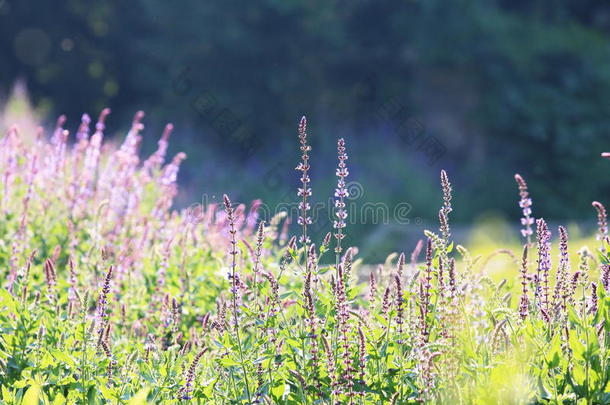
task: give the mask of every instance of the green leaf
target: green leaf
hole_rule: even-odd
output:
[[[60,393],[58,393],[54,399],[53,401],[53,405],[62,405],[67,403],[68,402],[64,396]]]
[[[28,389],[25,394],[21,403],[21,405],[39,405],[39,400],[41,389],[40,385],[37,383],[33,383]]]
[[[226,367],[236,366],[240,366],[240,363],[228,356],[227,356],[223,358],[218,362],[223,366]]]
[[[12,393],[10,392],[6,386],[2,385],[1,390],[2,388],[2,400],[6,403],[10,403],[12,402],[14,397]]]
[[[60,350],[56,349],[51,349],[50,352],[57,360],[65,363],[70,366],[73,366],[75,363],[72,357]]]
[[[568,318],[570,322],[577,325],[581,325],[581,321],[580,317],[576,312],[572,306],[568,306]]]
[[[575,334],[571,334],[569,339],[570,347],[572,350],[575,358],[583,359],[586,348],[585,347]]]
[[[129,399],[128,404],[129,405],[143,405],[147,404],[147,397],[150,390],[150,387],[145,387],[136,393],[133,397]]]
[[[545,359],[549,368],[554,368],[559,366],[561,358],[561,344],[560,335],[556,334],[550,344],[547,352],[545,356]]]
[[[0,289],[0,307],[6,307],[6,308],[9,312],[14,313],[16,312],[16,307],[17,303],[13,296],[6,290],[4,289]]]
[[[23,388],[27,386],[29,382],[30,381],[26,379],[22,379],[13,383],[13,388]]]

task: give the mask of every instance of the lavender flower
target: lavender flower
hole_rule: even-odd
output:
[[[333,395],[338,393],[339,381],[337,374],[337,368],[334,353],[325,335],[322,335],[321,338],[326,353],[327,363],[327,370],[330,380],[330,384],[332,391]]]
[[[102,144],[104,136],[105,120],[110,113],[110,109],[106,108],[100,114],[96,126],[96,130],[91,138],[86,150],[83,165],[83,171],[81,177],[81,185],[79,193],[79,198],[76,202],[77,205],[93,195],[95,180],[99,165]]]
[[[446,293],[445,276],[444,272],[446,264],[446,260],[443,255],[439,255],[438,260],[438,272],[437,270],[438,289],[439,303],[444,311]]]
[[[382,307],[381,311],[383,315],[387,315],[389,311],[390,307],[390,296],[391,290],[389,286],[385,289],[382,302]]]
[[[452,207],[451,203],[452,195],[451,196],[452,188],[448,178],[447,173],[443,170],[441,170],[441,185],[443,193],[443,205],[439,212],[439,216],[440,230],[443,237],[443,243],[442,247],[443,249],[441,253],[442,255],[446,255],[445,248],[449,242],[450,234],[450,230],[448,222],[449,220],[449,213],[452,212]]]
[[[520,198],[519,205],[522,210],[523,216],[521,219],[521,223],[523,227],[521,231],[522,236],[526,238],[528,245],[532,244],[531,243],[531,235],[533,234],[532,227],[534,223],[534,219],[531,215],[532,213],[531,209],[532,201],[529,197],[528,187],[527,184],[521,175],[515,173],[515,179],[518,185]]]
[[[202,350],[196,355],[187,371],[186,375],[186,379],[185,383],[179,391],[179,399],[188,400],[193,398],[189,395],[193,390],[193,383],[195,378],[198,365],[202,357],[207,350],[207,348]]]
[[[527,255],[528,253],[528,247],[527,243],[524,247],[523,252],[522,261],[520,270],[521,276],[522,291],[520,299],[519,310],[519,314],[522,320],[525,320],[528,314],[529,302],[528,291],[527,287],[528,281],[527,269],[528,265]]]
[[[229,253],[231,260],[230,274],[229,276],[232,286],[231,291],[234,296],[237,292],[237,287],[235,273],[236,275],[236,263],[238,251],[237,250],[237,240],[236,236],[237,232],[235,225],[235,218],[234,209],[232,208],[232,204],[228,196],[223,194],[223,200],[229,228],[228,227],[230,247],[228,254]]]
[[[161,254],[161,258],[160,262],[157,267],[156,278],[155,294],[153,297],[153,301],[157,304],[162,297],[163,291],[166,282],[166,278],[167,270],[169,266],[169,261],[171,253],[171,244],[173,240],[169,239],[165,244],[163,250]]]
[[[329,246],[332,236],[332,232],[327,232],[327,233],[324,238],[322,244],[325,248]]]
[[[579,272],[581,273],[581,277],[588,283],[590,270],[589,259],[593,257],[587,247],[582,247],[578,252],[580,260],[579,265]]]
[[[50,303],[54,305],[56,298],[56,294],[55,287],[57,283],[56,274],[54,263],[52,259],[47,259],[44,264],[44,271],[46,279],[47,285],[47,296]]]
[[[430,294],[432,275],[432,238],[427,238],[426,253],[425,276],[421,279],[419,299],[420,319],[420,336],[422,345],[428,342],[429,335],[430,333],[427,320],[428,310],[430,304],[431,292]]]
[[[402,278],[403,274],[403,270],[405,263],[406,259],[405,258],[405,254],[403,253],[402,252],[399,256],[397,263],[397,272],[398,276]]]
[[[269,281],[271,289],[271,304],[269,310],[269,316],[271,317],[280,311],[279,285],[277,281],[274,276],[270,273],[264,271],[263,276]]]
[[[168,123],[165,127],[161,137],[158,142],[158,147],[156,151],[144,162],[143,167],[148,170],[155,169],[163,165],[166,156],[169,143],[168,141],[171,134],[173,130],[173,124]]]
[[[23,284],[22,293],[22,303],[25,303],[28,293],[29,276],[30,274],[31,266],[37,252],[35,248],[30,254],[27,260],[25,268],[25,274],[23,275],[22,286]]]
[[[111,265],[108,270],[102,287],[98,301],[97,313],[98,329],[99,341],[101,342],[103,339],[104,330],[107,324],[107,320],[108,316],[107,312],[108,302],[108,295],[110,291],[110,285],[113,273],[113,266]]]
[[[68,312],[71,317],[75,305],[78,300],[78,280],[76,272],[75,267],[74,261],[72,257],[69,257],[68,261],[69,265],[69,284],[70,286],[68,292]]]
[[[216,303],[217,311],[215,320],[212,322],[211,327],[217,330],[221,333],[227,329],[227,323],[226,318],[227,306],[226,302],[221,296],[217,298]]]
[[[374,304],[377,291],[377,284],[374,273],[372,271],[369,276],[369,304],[371,308],[372,308]]]
[[[455,260],[456,259],[452,258],[450,260],[448,273],[448,277],[450,290],[452,297],[456,297],[457,295],[457,284],[456,275]]]
[[[343,268],[342,266],[343,271],[342,271],[344,283],[345,283],[346,287],[350,284],[354,250],[356,248],[350,248],[347,249],[345,254],[342,260]]]
[[[286,244],[288,232],[288,229],[292,222],[292,218],[288,217],[284,222],[282,225],[282,227],[281,231],[279,235],[279,239],[280,245],[282,245]],[[290,238],[294,238],[294,236]]]
[[[250,235],[254,231],[257,222],[259,218],[259,210],[262,205],[262,201],[259,199],[255,199],[257,200],[252,201],[250,208],[245,221],[246,225],[243,232],[247,235]]]
[[[262,250],[265,234],[265,221],[260,221],[257,232],[256,246],[254,252],[254,261],[253,266],[254,280],[255,288],[257,288],[257,276],[260,270],[259,269],[262,254]]]
[[[88,141],[90,128],[89,128],[91,121],[91,117],[86,113],[82,115],[81,119],[81,123],[76,133],[76,140],[80,143],[84,142],[86,143]],[[78,144],[74,145],[77,146]]]
[[[597,239],[602,241],[602,252],[606,251],[603,246],[603,241],[607,240],[608,236],[608,232],[607,215],[604,205],[597,201],[593,201],[592,205],[595,209],[597,213],[598,221],[598,230]]]
[[[569,287],[568,296],[568,301],[570,305],[574,305],[574,298],[580,277],[582,273],[580,271],[576,271],[572,276]],[[582,256],[581,259],[582,261]]]
[[[344,139],[340,138],[337,143],[338,159],[338,167],[336,171],[336,176],[338,177],[337,186],[334,196],[335,196],[335,213],[336,219],[333,223],[333,226],[336,230],[335,237],[337,242],[335,250],[337,258],[337,265],[342,251],[341,242],[345,236],[343,233],[343,229],[346,225],[345,220],[347,217],[345,198],[349,197],[349,193],[346,187],[345,178],[350,174],[345,163],[348,158],[346,151]]]
[[[359,375],[360,383],[365,385],[365,376],[367,359],[366,358],[366,339],[364,334],[361,328],[359,326],[358,330],[359,344],[359,368],[360,372]],[[366,392],[362,391],[359,394],[362,398]]]
[[[410,263],[411,263],[411,269],[414,273],[415,272],[418,258],[420,254],[423,247],[423,241],[421,238],[417,243],[413,251],[412,251]]]
[[[136,157],[136,154],[141,142],[141,135],[138,134],[144,129],[144,125],[141,122],[145,115],[144,111],[137,111],[132,121],[132,125],[119,150],[125,157],[129,158]]]
[[[551,266],[550,250],[551,246],[550,241],[551,234],[545,221],[541,218],[536,221],[537,227],[537,245],[538,251],[537,272],[535,280],[536,289],[535,290],[535,294],[536,302],[540,309],[544,309],[548,317],[549,309],[548,291],[549,285],[549,273]]]
[[[561,311],[565,310],[566,298],[568,294],[567,289],[569,268],[568,235],[566,228],[562,226],[559,227],[560,241],[560,247],[559,264],[556,277],[556,282],[553,297],[553,307],[557,318],[560,315]]]
[[[114,361],[112,357],[112,353],[110,349],[110,347],[107,341],[103,339],[101,339],[99,343],[105,355],[108,359],[109,363],[108,362],[107,374],[108,385],[109,387],[112,383],[112,376]]]
[[[447,215],[452,211],[452,207],[451,203],[452,197],[451,192],[452,194],[452,188],[445,170],[441,170],[440,177],[441,181],[441,185],[443,193],[443,209]]]
[[[591,291],[591,295],[589,303],[589,313],[594,314],[596,314],[598,309],[597,285],[595,283],[591,283],[590,286]]]
[[[12,293],[13,285],[18,275],[18,262],[26,244],[26,231],[30,200],[32,199],[35,179],[38,172],[37,162],[38,160],[38,155],[34,154],[32,158],[30,167],[26,177],[27,189],[25,197],[23,199],[22,204],[23,208],[19,227],[12,241],[11,254],[9,261],[10,266],[9,281],[7,288]]]
[[[339,340],[341,351],[341,358],[343,366],[340,380],[346,385],[347,395],[350,396],[353,390],[353,374],[354,370],[349,341],[349,324],[350,312],[346,292],[345,277],[343,273],[343,262],[337,267],[337,279],[335,291],[335,296],[339,335]]]
[[[307,271],[304,283],[303,293],[305,304],[306,315],[305,322],[309,327],[309,336],[311,340],[311,346],[310,351],[312,358],[312,367],[314,371],[314,378],[316,381],[316,385],[319,385],[318,376],[318,370],[319,366],[318,362],[319,358],[319,354],[317,330],[317,319],[314,299],[311,288],[312,280],[312,272],[315,265],[313,262],[317,261],[315,250],[315,245],[312,244],[308,253],[308,262]]]
[[[186,159],[186,154],[182,152],[177,153],[172,160],[172,162],[167,165],[164,170],[163,175],[160,180],[162,185],[169,186],[175,184],[179,170],[180,165],[183,160]]]
[[[603,286],[607,293],[610,293],[610,265],[608,264],[603,264],[602,266],[601,279],[602,286]]]
[[[394,278],[396,286],[396,297],[395,301],[396,311],[396,322],[398,326],[398,332],[399,336],[402,336],[404,319],[403,320],[404,315],[403,312],[404,310],[403,305],[404,301],[403,294],[401,278],[398,274],[395,274]]]
[[[305,246],[305,251],[307,251],[307,245],[309,244],[310,240],[307,233],[307,226],[312,223],[311,217],[308,214],[310,206],[306,199],[312,195],[312,192],[310,186],[309,188],[310,178],[308,173],[310,168],[308,154],[311,149],[307,142],[307,135],[306,128],[307,124],[306,117],[303,116],[300,122],[298,131],[299,133],[300,149],[302,153],[301,157],[301,161],[296,168],[296,170],[301,172],[301,181],[302,187],[298,189],[297,195],[302,198],[302,199],[298,207],[300,211],[300,214],[298,218],[298,224],[302,226],[302,234],[299,240],[302,245]]]

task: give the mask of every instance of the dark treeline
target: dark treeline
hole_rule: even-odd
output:
[[[0,93],[6,96],[16,79],[25,78],[33,101],[52,115],[66,113],[75,128],[83,111],[94,115],[107,105],[114,111],[108,127],[116,133],[124,131],[136,109],[147,110],[147,149],[151,149],[165,120],[176,123],[175,150],[185,150],[189,156],[180,177],[190,192],[182,197],[183,204],[200,199],[202,189],[212,198],[227,190],[243,201],[260,197],[271,205],[291,197],[298,176],[293,169],[298,158],[296,127],[301,114],[308,114],[311,134],[314,195],[324,202],[333,188],[335,138],[346,137],[352,180],[362,185],[362,202],[411,205],[410,218],[431,227],[438,209],[438,171],[448,168],[456,188],[454,220],[461,221],[492,209],[518,219],[517,193],[513,175],[517,170],[528,180],[534,203],[534,214],[554,219],[591,216],[590,201],[609,195],[608,162],[598,157],[608,147],[610,128],[610,5],[603,1],[561,1],[418,0],[390,1],[346,0],[176,1],[35,1],[0,0]]]

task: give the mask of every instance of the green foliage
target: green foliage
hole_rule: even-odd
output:
[[[354,247],[344,251],[337,264],[327,265],[325,256],[334,250],[330,240],[298,243],[283,233],[284,214],[258,227],[256,215],[226,198],[224,212],[211,205],[177,212],[170,209],[177,190],[175,182],[181,154],[166,164],[163,142],[153,156],[141,162],[138,154],[141,115],[137,115],[121,147],[102,147],[103,116],[92,137],[83,129],[76,144],[68,144],[60,125],[49,141],[43,138],[29,144],[13,130],[0,142],[0,173],[6,173],[2,186],[0,258],[3,284],[0,294],[0,399],[6,404],[135,404],[158,403],[243,404],[259,403],[304,404],[452,403],[461,404],[610,404],[610,296],[608,292],[608,241],[601,242],[598,261],[587,251],[581,251],[579,273],[572,273],[565,253],[548,286],[537,275],[544,266],[525,262],[522,273],[534,275],[524,282],[525,314],[506,280],[495,283],[466,249],[449,238],[450,185],[445,181],[440,231],[428,231],[424,263],[405,263],[404,256],[391,255],[374,270],[362,264]],[[557,286],[558,293],[546,301],[540,297]],[[518,281],[519,269],[513,261],[508,267]]]

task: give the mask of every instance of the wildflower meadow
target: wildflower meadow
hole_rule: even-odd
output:
[[[333,220],[321,235],[312,231],[315,221],[311,214],[312,202],[329,198],[312,194],[316,156],[304,116],[294,134],[294,164],[284,169],[298,173],[298,182],[291,184],[299,204],[295,219],[285,212],[261,219],[255,204],[237,204],[226,194],[218,203],[181,210],[174,208],[180,166],[186,154],[167,155],[173,125],[167,125],[153,154],[143,158],[140,150],[144,114],[138,111],[126,136],[119,143],[105,142],[105,123],[111,110],[104,109],[96,121],[85,115],[74,134],[64,129],[66,117],[60,117],[53,132],[23,133],[13,126],[0,140],[0,402],[5,404],[409,404],[610,404],[610,242],[604,202],[592,201],[591,216],[598,221],[597,239],[571,240],[569,225],[552,226],[536,213],[536,199],[545,199],[518,174],[505,173],[515,178],[514,189],[497,191],[514,200],[514,210],[522,213],[520,243],[480,256],[452,235],[451,219],[456,209],[450,171],[439,171],[438,199],[428,203],[438,207],[438,224],[422,233],[420,241],[403,252],[389,252],[384,263],[364,264],[345,236],[350,234],[348,191],[350,138],[337,139],[336,182],[332,197]],[[500,279],[489,276],[485,266],[499,254],[509,258]]]

